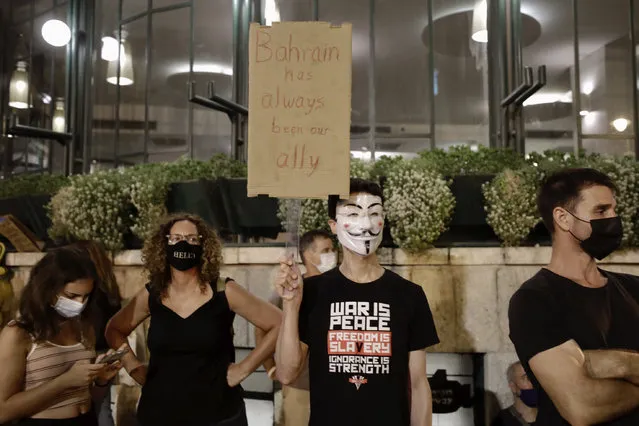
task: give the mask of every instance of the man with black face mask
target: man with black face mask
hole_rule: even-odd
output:
[[[546,426],[565,425],[639,425],[639,356],[635,351],[639,350],[639,277],[605,271],[597,267],[596,259],[603,259],[619,247],[622,239],[622,223],[615,211],[615,185],[607,175],[592,169],[565,169],[551,176],[544,182],[538,196],[538,207],[543,220],[552,235],[553,246],[550,263],[524,284],[512,297],[509,308],[510,337],[528,376],[539,393],[537,424]]]
[[[501,411],[493,422],[491,426],[529,426],[534,424],[537,414],[538,393],[528,378],[526,373],[520,362],[515,362],[508,367],[507,372],[507,377],[508,383],[514,398],[514,403],[509,407]]]

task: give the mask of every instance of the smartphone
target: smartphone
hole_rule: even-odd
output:
[[[105,356],[100,362],[101,363],[110,364],[120,360],[129,352],[128,348],[123,348],[125,349],[119,350],[117,351]]]

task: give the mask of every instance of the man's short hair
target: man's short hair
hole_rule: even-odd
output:
[[[515,370],[517,366],[521,365],[521,361],[516,361],[509,365],[506,372],[507,378],[508,383],[516,383]]]
[[[376,182],[355,178],[350,178],[350,190],[349,194],[364,193],[380,197],[383,203],[383,192],[380,186]],[[340,201],[341,201],[338,196],[329,196],[328,205],[328,213],[330,219],[335,220],[336,218],[336,208]]]
[[[554,231],[553,211],[557,206],[573,212],[576,206],[581,199],[581,191],[594,186],[604,186],[609,188],[616,193],[617,189],[615,183],[605,174],[592,168],[572,168],[561,170],[549,176],[543,183],[538,194],[537,201],[538,210],[546,227],[552,235]]]
[[[306,261],[304,254],[315,242],[317,240],[321,238],[332,239],[331,234],[323,230],[312,230],[303,234],[300,239],[299,246],[299,254],[301,259],[304,264]]]

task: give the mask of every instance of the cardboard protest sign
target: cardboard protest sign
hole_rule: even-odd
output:
[[[284,198],[326,198],[329,194],[349,198],[352,37],[352,26],[348,24],[336,26],[323,22],[275,22],[272,27],[252,24],[250,29],[249,70],[248,197],[262,194]]]

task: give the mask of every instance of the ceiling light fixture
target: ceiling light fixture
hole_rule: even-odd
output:
[[[66,131],[65,122],[64,100],[61,98],[57,98],[55,104],[55,108],[52,121],[52,130],[56,132],[64,133]]]
[[[10,81],[9,94],[9,106],[18,109],[25,109],[29,108],[29,95],[28,74],[26,68],[28,64],[24,61],[19,61],[16,65],[16,69],[13,73]]]
[[[488,43],[487,16],[487,0],[479,0],[475,5],[473,12],[472,20],[471,37],[475,42],[482,43]]]
[[[119,54],[118,60],[110,61],[108,65],[106,82],[114,85],[127,86],[134,84],[134,73],[133,69],[131,48],[126,39],[128,35],[126,31],[120,30],[121,36]],[[119,64],[119,80],[118,77],[118,62]]]
[[[572,103],[572,95],[570,91],[566,93],[536,93],[526,100],[523,104],[525,106],[540,105],[544,104],[561,103]]]
[[[630,121],[624,118],[617,118],[611,123],[617,132],[624,132],[627,128],[630,123]]]
[[[266,0],[265,2],[264,15],[265,25],[270,26],[275,22],[280,22],[280,16],[279,9],[277,5],[274,0]]]
[[[118,51],[118,47],[119,43],[115,38],[108,36],[102,38],[101,58],[106,61],[117,61],[119,52]]]
[[[64,46],[68,44],[71,38],[71,33],[70,29],[66,23],[62,21],[53,19],[44,23],[41,29],[41,33],[44,40],[49,44],[55,47],[60,47]]]
[[[214,63],[194,63],[193,66],[193,73],[201,73],[220,74],[229,76],[233,76],[233,70],[231,66]],[[190,67],[188,63],[174,67],[170,74],[172,75],[189,73]]]

